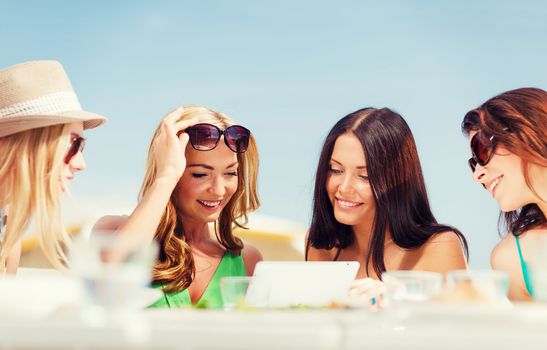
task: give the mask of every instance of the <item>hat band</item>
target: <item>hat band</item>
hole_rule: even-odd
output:
[[[0,118],[9,117],[40,115],[59,115],[60,113],[81,110],[81,106],[76,95],[73,91],[66,91],[64,92],[59,92],[46,95],[33,99],[11,105],[0,109]]]

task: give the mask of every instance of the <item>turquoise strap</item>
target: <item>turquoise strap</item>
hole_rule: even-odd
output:
[[[522,272],[526,288],[529,294],[529,295],[533,297],[534,293],[533,292],[533,288],[532,283],[530,277],[528,266],[526,262],[524,260],[518,236],[515,236],[516,240],[516,243],[518,251],[521,267]]]

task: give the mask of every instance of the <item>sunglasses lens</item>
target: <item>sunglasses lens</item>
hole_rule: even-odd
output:
[[[490,158],[493,151],[493,144],[490,138],[484,135],[481,131],[473,136],[471,143],[471,149],[475,159],[477,163],[483,166],[487,164]]]
[[[238,125],[234,125],[227,128],[224,133],[227,146],[234,152],[238,153],[242,153],[246,151],[248,147],[250,134],[250,130]]]
[[[220,130],[213,125],[209,124],[198,124],[186,129],[187,134],[188,133],[190,142],[193,148],[200,151],[206,151],[214,149],[218,143],[221,134]]]
[[[471,158],[468,160],[468,164],[471,169],[471,170],[474,174],[475,170],[477,163],[475,160],[476,159]]]
[[[72,141],[64,160],[64,161],[67,165],[73,157],[79,152],[82,152],[84,148],[85,144],[85,139],[82,137],[77,137],[72,140]]]

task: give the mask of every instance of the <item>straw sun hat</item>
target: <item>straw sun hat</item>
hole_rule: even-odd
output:
[[[56,61],[34,61],[19,64],[0,71],[0,137],[6,136],[31,129],[72,122],[83,121],[84,129],[94,128],[106,122],[106,118],[100,115],[84,111],[82,109],[68,77],[61,64]]]

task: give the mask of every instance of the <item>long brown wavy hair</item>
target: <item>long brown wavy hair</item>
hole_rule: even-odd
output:
[[[189,287],[195,276],[195,266],[191,248],[186,241],[180,213],[177,209],[175,192],[173,193],[165,209],[155,235],[159,248],[159,255],[154,267],[153,276],[153,282],[164,285],[164,291],[168,293],[184,290]],[[257,189],[257,180],[259,163],[257,146],[252,133],[246,153],[237,153],[237,159],[239,164],[237,189],[222,211],[218,219],[214,224],[216,238],[225,249],[232,252],[238,252],[244,247],[241,240],[233,234],[233,229],[237,227],[244,228],[248,221],[247,214],[257,209],[260,204]],[[229,126],[234,124],[233,120],[224,114],[203,106],[195,105],[184,106],[180,120],[192,118],[197,118],[200,123],[208,123],[213,124],[224,130]],[[139,198],[143,197],[152,185],[157,175],[157,166],[154,155],[154,145],[161,127],[157,127],[149,147],[146,174],[140,191]]]
[[[529,188],[536,196],[541,197],[532,185],[529,175],[529,165],[534,164],[547,168],[547,92],[541,89],[528,87],[505,92],[490,99],[477,108],[470,111],[466,114],[462,122],[462,130],[466,136],[473,131],[481,131],[493,136],[499,144],[522,159],[522,173]],[[500,227],[503,222],[506,229],[517,236],[534,226],[546,224],[545,216],[536,204],[530,203],[517,210],[504,213],[500,213]]]

